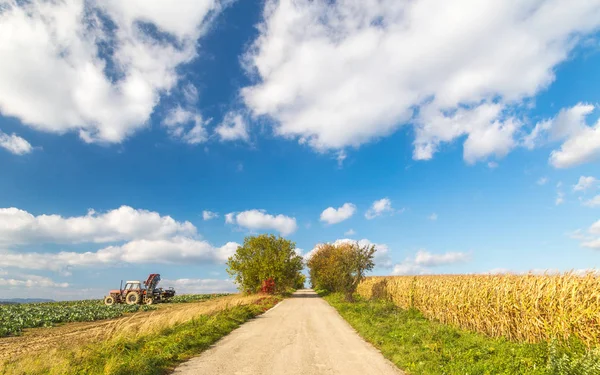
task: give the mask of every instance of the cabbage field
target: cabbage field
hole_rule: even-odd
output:
[[[0,337],[19,335],[24,328],[49,327],[59,323],[92,321],[116,318],[128,313],[155,309],[157,305],[133,305],[119,304],[111,306],[104,305],[102,300],[84,300],[80,301],[58,302],[19,304],[12,304],[0,305]],[[179,295],[171,299],[172,303],[200,302],[225,295],[226,294],[196,294],[194,295]]]
[[[170,303],[181,303],[196,302],[200,302],[208,300],[214,298],[229,295],[225,293],[226,294],[189,294],[177,295],[170,299]]]

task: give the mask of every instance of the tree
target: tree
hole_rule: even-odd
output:
[[[268,235],[246,236],[243,246],[238,247],[235,254],[227,260],[227,272],[234,277],[239,289],[247,293],[255,293],[259,291],[263,282],[272,279],[275,283],[275,292],[283,292],[289,288],[293,288],[303,282],[304,277],[300,272],[303,267],[302,257],[295,252],[295,243],[280,236]]]
[[[345,242],[340,244],[323,244],[319,245],[307,263],[312,284],[314,288],[323,289],[334,292],[339,292],[344,293],[346,300],[351,301],[358,285],[364,277],[366,272],[372,270],[374,266],[373,258],[377,248],[373,245],[367,245],[361,246],[358,242],[354,243],[349,243]]]

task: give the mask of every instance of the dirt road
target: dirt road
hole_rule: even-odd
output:
[[[254,320],[243,325],[206,352],[179,366],[174,373],[178,375],[194,375],[198,374],[225,375],[293,374],[312,375],[316,374],[373,375],[380,374],[384,375],[401,374],[399,370],[382,356],[378,351],[359,337],[356,333],[330,305],[311,290],[303,290],[295,293],[293,297],[285,300],[271,310]]]

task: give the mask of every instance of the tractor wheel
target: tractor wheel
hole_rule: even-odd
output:
[[[140,301],[140,294],[137,292],[130,292],[126,297],[126,303],[130,305],[138,304]]]
[[[145,303],[148,305],[152,305],[155,302],[153,298],[151,297],[145,299]]]
[[[112,296],[106,296],[104,299],[104,304],[108,306],[111,306],[115,304],[115,298]]]

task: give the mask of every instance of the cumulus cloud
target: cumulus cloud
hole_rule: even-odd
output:
[[[0,267],[42,270],[50,270],[67,274],[72,267],[88,267],[111,266],[125,263],[132,264],[186,264],[221,263],[234,253],[239,245],[234,242],[229,242],[218,248],[198,236],[196,227],[189,222],[179,222],[168,216],[163,216],[156,212],[134,209],[128,206],[123,206],[117,209],[98,214],[91,209],[86,216],[64,217],[57,215],[34,215],[22,210],[11,208],[0,209]],[[106,243],[110,245],[94,251],[51,251],[43,252],[23,251],[23,245],[48,244],[92,244],[94,243]]]
[[[525,271],[514,271],[509,269],[503,268],[496,268],[482,274],[499,275],[503,274],[524,275],[530,274],[537,275],[557,275],[563,273],[557,269],[533,269]],[[566,271],[574,275],[579,276],[585,276],[589,274],[600,275],[600,270],[589,268],[585,269],[574,269]]]
[[[184,278],[173,280],[166,279],[162,280],[162,284],[169,286],[173,286],[179,294],[197,294],[220,293],[231,293],[236,291],[237,289],[232,280],[226,279],[205,279]]]
[[[438,215],[436,213],[432,213],[432,214],[428,216],[428,219],[432,221],[436,221],[438,219]]]
[[[23,155],[31,152],[32,148],[31,144],[25,139],[14,134],[9,135],[1,131],[0,132],[0,146],[10,152],[16,155]]]
[[[331,207],[326,208],[320,215],[320,220],[325,222],[329,224],[335,224],[341,222],[350,218],[354,214],[356,210],[356,206],[351,203],[344,203],[341,207],[337,208]]]
[[[296,218],[286,216],[281,214],[277,215],[270,215],[264,210],[254,209],[237,213],[230,213],[226,215],[226,223],[231,224],[236,224],[242,227],[252,230],[275,230],[285,236],[291,234],[297,230]]]
[[[530,134],[524,140],[525,147],[532,148],[550,142],[559,141],[563,142],[559,149],[552,151],[549,159],[549,163],[556,168],[565,168],[575,166],[596,159],[600,154],[600,120],[593,126],[586,125],[586,117],[590,115],[595,109],[594,105],[583,103],[580,103],[570,108],[561,109],[555,117],[538,123]]]
[[[539,185],[544,185],[548,182],[548,178],[546,177],[542,177],[540,178],[535,182]]]
[[[202,214],[203,220],[208,221],[206,220],[211,220],[219,217],[218,213],[207,210],[204,210]]]
[[[389,198],[383,198],[374,202],[365,214],[365,218],[369,219],[369,220],[374,218],[380,216],[385,213],[391,212],[393,211],[391,201]]]
[[[184,142],[190,144],[199,144],[205,142],[207,139],[207,133],[205,127],[208,121],[203,120],[202,116],[196,111],[185,110],[181,106],[177,106],[169,111],[167,115],[163,120],[162,123],[167,129],[171,136]]]
[[[205,31],[212,17],[221,8],[217,0],[178,2],[134,0],[128,1],[109,0],[90,2],[80,0],[50,1],[37,0],[25,1],[8,0],[3,2],[0,18],[0,81],[4,82],[0,89],[0,111],[3,115],[16,117],[24,124],[39,130],[61,134],[75,130],[85,142],[120,142],[147,124],[161,96],[177,86],[181,77],[178,68],[196,57],[198,40]],[[199,128],[194,127],[188,140],[193,143],[201,139]]]
[[[577,184],[573,185],[573,191],[579,191],[584,192],[591,189],[596,187],[598,183],[598,181],[595,177],[589,176],[580,176],[579,180],[578,180]]]
[[[93,242],[97,243],[123,241],[135,239],[160,239],[178,235],[189,236],[196,236],[196,229],[189,221],[179,222],[168,216],[162,216],[157,212],[135,209],[128,206],[121,206],[120,208],[99,214],[91,210],[84,216],[65,217],[58,215],[40,215],[36,216],[26,211],[16,208],[0,208],[0,244],[10,245],[19,244],[46,243],[80,243]]]
[[[247,130],[247,126],[246,122],[241,114],[232,112],[228,112],[222,122],[215,130],[218,135],[222,141],[231,141],[240,140],[249,141],[249,136]]]
[[[417,252],[413,262],[418,266],[429,267],[433,267],[442,265],[451,264],[468,260],[469,258],[468,254],[460,252],[449,252],[441,254],[435,254],[425,251],[421,250]]]
[[[597,195],[592,198],[584,201],[581,203],[585,206],[590,207],[599,207],[600,205],[600,195]]]
[[[17,288],[68,288],[70,283],[62,282],[56,282],[50,278],[33,275],[23,275],[22,277],[12,278],[6,278],[0,277],[0,287]]]
[[[88,267],[111,266],[125,263],[134,264],[183,264],[222,263],[230,256],[234,254],[239,244],[233,242],[229,242],[218,248],[205,241],[182,237],[152,240],[145,239],[131,241],[122,245],[106,247],[97,251],[83,252],[74,252],[62,251],[57,253],[49,252],[42,253],[36,252],[19,252],[8,250],[0,250],[0,267],[6,267],[39,270],[49,270],[68,274],[70,269],[76,267]]]
[[[555,204],[556,206],[560,205],[564,203],[564,194],[561,190],[557,191],[557,195],[555,200]]]
[[[235,213],[229,213],[225,215],[225,220],[226,224],[234,224],[235,222]]]
[[[352,229],[350,229],[343,234],[347,236],[352,236],[356,234],[356,232]]]
[[[502,2],[467,0],[452,3],[436,0],[403,1],[389,0],[342,1],[306,0],[268,0],[263,13],[264,19],[259,26],[259,35],[245,55],[244,65],[257,79],[256,83],[241,90],[243,101],[255,115],[267,116],[275,120],[274,130],[279,136],[296,138],[319,151],[356,147],[392,133],[404,124],[411,123],[415,127],[414,159],[430,159],[439,149],[441,144],[464,138],[464,160],[473,163],[493,156],[500,158],[517,145],[516,137],[524,123],[513,115],[514,109],[550,85],[555,78],[555,67],[568,58],[571,50],[577,46],[578,38],[594,32],[600,24],[600,5],[597,1],[581,0],[567,3],[554,0],[529,0],[518,2]],[[566,157],[581,144],[571,139],[565,143],[560,153],[553,156],[557,164],[565,165],[581,159]]]
[[[419,250],[414,257],[409,257],[399,264],[394,265],[393,272],[394,275],[410,275],[427,274],[432,272],[431,268],[447,265],[466,262],[471,258],[467,253],[459,252],[450,252],[439,254],[432,253],[424,250]]]
[[[572,238],[580,241],[580,246],[593,249],[600,249],[600,219],[594,223],[586,230],[579,229],[567,235]]]

